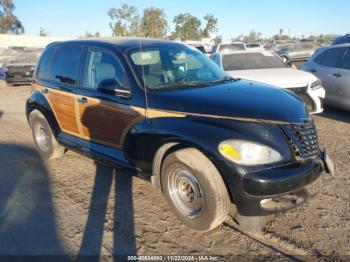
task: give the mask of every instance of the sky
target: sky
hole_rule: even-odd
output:
[[[28,35],[38,35],[41,27],[47,30],[50,36],[59,37],[76,37],[84,35],[86,31],[93,32],[99,31],[102,36],[110,36],[112,31],[109,27],[110,17],[106,14],[110,8],[120,6],[126,2],[130,5],[136,6],[141,14],[144,8],[153,6],[164,9],[171,29],[173,29],[172,19],[179,13],[189,13],[201,19],[207,14],[212,14],[218,18],[218,32],[214,35],[222,35],[224,39],[228,40],[241,34],[248,34],[252,30],[262,33],[263,37],[269,37],[278,33],[280,28],[290,35],[299,37],[304,36],[324,34],[334,34],[341,35],[350,32],[349,20],[350,8],[350,1],[344,0],[291,0],[287,1],[277,0],[191,0],[130,0],[126,1],[112,0],[12,0],[16,6],[14,13],[22,22]]]

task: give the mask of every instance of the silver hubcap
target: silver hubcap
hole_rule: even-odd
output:
[[[200,186],[197,180],[193,174],[189,170],[182,168],[178,168],[171,169],[168,179],[168,188],[170,196],[177,209],[185,216],[191,219],[195,218],[201,213],[203,206],[204,201],[202,191]]]
[[[49,150],[49,144],[50,140],[46,129],[45,128],[45,127],[40,124],[37,124],[35,128],[35,136],[38,147],[39,145],[40,150],[44,152],[48,152]]]

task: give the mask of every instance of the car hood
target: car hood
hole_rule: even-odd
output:
[[[313,74],[303,71],[291,68],[277,68],[275,69],[264,69],[242,70],[237,70],[228,72],[232,77],[236,78],[240,78],[259,82],[284,88],[304,87],[318,80]]]
[[[176,112],[191,116],[197,116],[234,119],[240,120],[266,122],[272,121],[276,122],[301,123],[308,119],[309,117],[304,104],[298,97],[291,92],[275,87],[255,82],[240,80],[212,86],[193,88],[182,88],[170,90],[161,90],[148,92],[148,107],[151,109],[161,110],[172,113]]]

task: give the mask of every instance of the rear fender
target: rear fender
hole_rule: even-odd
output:
[[[51,108],[49,103],[43,93],[37,91],[33,91],[31,96],[30,97],[27,101],[26,106],[26,114],[29,125],[29,118],[30,114],[33,110],[37,110],[41,112],[44,116],[48,122],[55,136],[56,136],[60,133],[60,129],[57,121]]]

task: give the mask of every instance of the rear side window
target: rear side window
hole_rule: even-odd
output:
[[[40,80],[50,80],[50,63],[53,55],[55,51],[55,48],[51,47],[50,47],[45,50],[46,51],[42,54],[37,71],[37,78]]]
[[[52,61],[51,72],[51,80],[62,83],[70,85],[75,85],[78,79],[78,67],[79,63],[82,53],[82,48],[75,46],[69,46],[65,47],[62,47],[57,50],[54,56]]]
[[[319,64],[321,64],[326,52],[322,52],[321,54],[316,57],[314,61]]]
[[[333,48],[328,50],[326,50],[324,55],[322,61],[320,61],[320,64],[329,67],[337,67],[339,63],[339,62],[343,55],[345,50],[345,48]]]
[[[345,69],[350,70],[350,48],[347,48],[346,54],[343,59],[341,64],[341,68]]]

